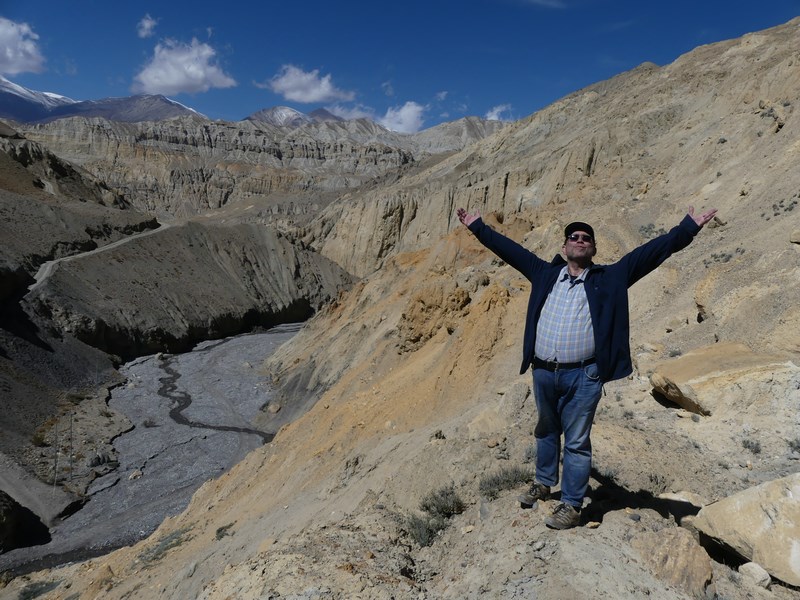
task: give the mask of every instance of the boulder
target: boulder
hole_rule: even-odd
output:
[[[735,551],[743,557],[760,565],[775,578],[791,585],[800,585],[800,472],[753,487],[702,508],[694,522],[696,528],[704,534]]]
[[[749,405],[761,392],[764,385],[773,385],[780,371],[790,377],[798,373],[798,367],[778,356],[757,354],[741,343],[719,343],[712,346],[704,347],[658,365],[649,380],[655,391],[687,410],[700,415],[711,415],[719,409],[732,408],[742,404]]]
[[[771,582],[771,578],[768,572],[762,567],[756,563],[752,562],[748,562],[739,567],[738,571],[742,576],[751,581],[756,585],[765,589],[769,589]]]
[[[631,541],[632,546],[640,555],[643,561],[658,578],[683,590],[694,597],[703,597],[706,589],[712,579],[712,569],[711,560],[704,550],[695,540],[691,533],[685,529],[674,527],[653,532],[649,531],[638,534]]]

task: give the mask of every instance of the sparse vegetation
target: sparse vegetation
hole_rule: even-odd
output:
[[[163,537],[154,545],[144,550],[139,556],[139,560],[147,566],[159,560],[171,549],[179,546],[192,538],[187,535],[191,528],[181,528]]]
[[[421,500],[420,507],[421,510],[428,513],[434,517],[438,516],[446,519],[463,512],[466,508],[464,503],[457,494],[453,486],[451,485],[430,493]]]
[[[796,194],[793,198],[787,201],[781,200],[771,205],[771,209],[761,213],[761,217],[766,220],[769,220],[773,217],[781,216],[782,214],[792,212],[799,202],[797,198],[800,194]]]
[[[49,445],[46,440],[44,431],[38,430],[32,434],[31,438],[31,442],[34,446],[39,447],[45,447]]]
[[[800,453],[800,437],[793,439],[787,442],[791,451],[795,452]]]
[[[655,223],[651,223],[639,227],[639,231],[640,235],[645,238],[654,238],[667,232],[663,227],[656,229]]]
[[[19,600],[32,600],[57,588],[61,583],[60,579],[53,581],[46,581],[36,582],[29,585],[22,589],[19,595]]]
[[[448,524],[447,520],[433,518],[412,514],[407,516],[405,525],[412,540],[422,547],[426,547],[431,545],[440,531],[444,530]]]
[[[704,259],[703,263],[706,268],[710,267],[713,263],[726,263],[730,261],[736,255],[741,255],[745,253],[745,248],[737,247],[733,253],[724,252],[716,253],[712,253],[710,259]]]
[[[757,440],[753,440],[749,438],[745,438],[747,439],[742,440],[742,447],[748,450],[755,455],[760,454],[761,450],[761,445]]]
[[[422,547],[428,546],[432,544],[439,532],[447,528],[451,517],[464,511],[466,506],[455,491],[454,486],[450,485],[430,493],[424,497],[420,503],[420,508],[426,516],[411,514],[406,517],[405,523],[409,536]]]
[[[228,533],[235,523],[230,523],[220,527],[216,530],[215,535],[215,540],[220,540],[227,535],[231,535]]]
[[[536,444],[529,444],[525,449],[523,459],[523,463],[535,463],[537,453]]]
[[[534,471],[527,467],[517,467],[516,466],[502,469],[495,473],[486,476],[482,478],[479,484],[479,492],[491,500],[497,497],[501,491],[513,488],[525,483],[532,481],[534,477]]]

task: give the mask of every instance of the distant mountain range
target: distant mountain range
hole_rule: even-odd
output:
[[[189,116],[209,120],[206,116],[182,104],[161,95],[144,95],[84,101],[78,101],[57,94],[30,90],[0,76],[0,118],[24,124],[43,123],[74,116],[105,118],[110,121],[134,123],[149,121],[158,121]],[[315,123],[337,123],[347,121],[324,109],[319,109],[307,114],[285,106],[278,106],[257,111],[242,120],[263,123],[282,128],[293,129]],[[489,130],[496,130],[503,125],[495,121]],[[467,121],[486,121],[477,117],[469,117]]]
[[[125,122],[156,121],[186,115],[204,116],[181,104],[159,95],[143,95],[87,101],[77,101],[67,97],[51,93],[29,90],[0,76],[0,117],[22,123],[45,122],[72,116],[101,117],[111,120]]]

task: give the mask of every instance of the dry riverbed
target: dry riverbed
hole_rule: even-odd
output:
[[[176,514],[185,508],[194,492],[202,483],[225,472],[255,448],[271,440],[274,432],[257,430],[252,423],[273,394],[269,379],[256,368],[283,343],[292,337],[301,325],[281,325],[266,332],[201,343],[192,352],[176,355],[159,354],[134,360],[120,369],[127,382],[112,391],[108,408],[124,415],[132,424],[132,428],[114,439],[114,455],[102,458],[110,461],[108,472],[92,482],[87,491],[90,499],[80,510],[51,527],[52,540],[48,544],[19,549],[0,555],[0,571],[24,572],[101,554],[136,541],[150,534],[165,517]]]

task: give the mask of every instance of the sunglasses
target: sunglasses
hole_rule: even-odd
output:
[[[587,234],[579,234],[575,233],[568,236],[567,235],[567,239],[573,242],[583,241],[584,242],[593,243],[593,237]]]

